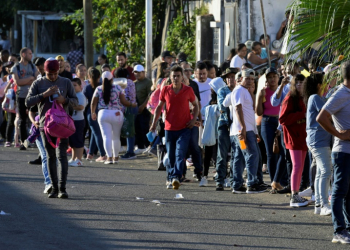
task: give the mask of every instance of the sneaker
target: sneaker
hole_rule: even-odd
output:
[[[97,162],[105,162],[107,158],[106,156],[103,157],[101,156],[99,157],[94,161]]]
[[[43,193],[48,194],[52,191],[52,185],[51,184],[47,184],[46,186],[45,184],[45,188],[43,192]]]
[[[75,161],[72,159],[71,158],[68,162],[69,165],[71,163]]]
[[[123,155],[119,158],[122,160],[129,160],[136,159],[137,158],[135,154],[136,153],[127,153]]]
[[[315,206],[314,214],[319,215],[320,215],[321,211],[321,206]]]
[[[167,181],[166,184],[166,188],[169,189],[173,189],[173,186],[171,181]]]
[[[208,181],[206,176],[204,176],[201,180],[199,186],[200,187],[206,187],[208,185]]]
[[[267,169],[267,164],[263,164],[262,171],[264,174],[267,174],[268,168]]]
[[[150,149],[151,151],[151,146],[148,147],[144,150],[142,154],[146,154],[145,155],[149,154]]]
[[[53,188],[52,188],[51,192],[48,194],[48,198],[57,198],[58,196],[58,190]]]
[[[257,184],[254,185],[249,187],[248,186],[246,193],[249,194],[262,193],[266,191],[268,189],[265,187],[261,186]]]
[[[187,160],[186,158],[186,166],[189,167],[193,166],[192,158],[188,158]],[[194,177],[195,177],[195,176],[194,175]]]
[[[259,183],[258,185],[264,188],[271,188],[271,185],[269,185],[263,182]]]
[[[350,244],[350,234],[345,230],[342,231],[342,232],[335,234],[332,240],[332,244],[333,243]]]
[[[108,165],[109,164],[113,164],[113,161],[107,160],[103,162],[105,163],[104,164]]]
[[[41,157],[38,158],[32,161],[27,162],[32,165],[41,165],[42,163]]]
[[[178,179],[176,178],[175,177],[172,181],[172,186],[174,190],[175,190],[179,189],[180,183]]]
[[[82,160],[81,162],[78,158],[77,160],[70,163],[69,166],[74,167],[79,167],[83,166]]]
[[[328,216],[332,214],[332,210],[329,204],[326,204],[322,206],[320,214],[322,216]]]
[[[216,187],[216,191],[224,191],[224,186],[221,184],[217,184]]]
[[[290,202],[290,206],[293,207],[304,207],[308,205],[309,204],[308,200],[302,197],[297,194],[293,194],[295,195],[292,195]]]
[[[21,151],[28,149],[23,145],[20,145],[19,148],[20,152]],[[17,145],[16,146],[17,148]]]
[[[146,150],[144,149],[138,149],[134,151],[135,155],[144,154],[142,153]]]
[[[116,159],[113,159],[113,164],[117,164],[119,159],[120,158]]]
[[[305,197],[303,196],[307,197],[311,197],[313,193],[312,189],[311,188],[310,186],[309,188],[308,188],[303,191],[299,193],[299,195]]]
[[[237,194],[243,194],[247,193],[247,191],[246,187],[242,185],[240,188],[233,188],[232,193]]]
[[[193,174],[193,178],[197,178],[197,174]]]
[[[309,199],[309,204],[313,204],[315,201],[315,196],[316,195],[312,194],[310,200]]]
[[[57,197],[63,199],[67,199],[68,197],[68,195],[65,189],[61,189],[63,190],[60,190]]]
[[[5,147],[11,147],[11,143],[10,142],[6,142],[5,145]]]
[[[287,186],[285,187],[281,190],[277,190],[277,193],[282,194],[292,193],[291,192],[291,190],[290,186]]]

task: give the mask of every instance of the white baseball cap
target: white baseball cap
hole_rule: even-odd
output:
[[[134,71],[141,72],[145,71],[143,66],[141,65],[136,65],[134,66],[134,70],[132,71],[136,72]]]
[[[109,71],[104,71],[102,74],[102,79],[107,78],[109,80],[113,79],[113,76],[111,72]]]

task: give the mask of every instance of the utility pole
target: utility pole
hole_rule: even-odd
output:
[[[84,18],[84,36],[85,60],[85,64],[87,68],[91,66],[93,66],[93,30],[92,9],[92,0],[83,0]]]
[[[266,29],[265,18],[263,4],[262,0],[260,0],[261,8],[263,22],[264,34],[265,41],[268,58],[268,63],[269,67],[271,67],[271,63],[270,52],[269,45],[267,45],[267,34]]]
[[[152,0],[146,0],[146,47],[146,77],[150,79],[151,79],[152,65]]]

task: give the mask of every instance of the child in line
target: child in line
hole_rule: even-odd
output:
[[[72,157],[69,161],[69,165],[73,167],[81,166],[83,165],[82,160],[84,148],[84,139],[85,141],[84,132],[85,123],[84,116],[84,111],[87,104],[88,103],[86,98],[82,91],[82,81],[78,78],[74,78],[72,81],[78,100],[78,106],[74,108],[74,112],[72,116],[76,128],[76,132],[71,136],[69,138],[69,143],[72,149]]]

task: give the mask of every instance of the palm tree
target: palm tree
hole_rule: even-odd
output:
[[[290,25],[289,24],[287,35],[288,43],[293,44],[287,55],[287,59],[296,59],[291,56],[299,53],[304,57],[310,57],[310,54],[317,50],[316,55],[321,62],[329,61],[338,64],[340,63],[339,56],[343,54],[343,58],[350,58],[350,0],[294,0],[290,6],[291,10],[291,14],[294,18]]]

